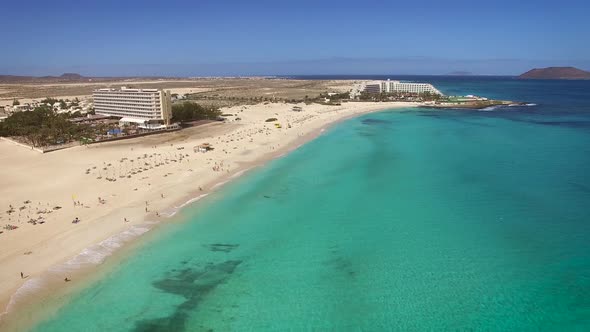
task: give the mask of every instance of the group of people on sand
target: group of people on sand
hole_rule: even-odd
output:
[[[25,279],[29,277],[28,274],[26,277],[23,272],[20,272],[20,275],[21,279]],[[65,276],[64,281],[67,282],[71,281],[72,280],[67,277],[66,278]]]
[[[85,174],[88,175],[97,175],[96,179],[100,180],[104,179],[111,182],[115,182],[118,179],[128,179],[156,168],[174,163],[182,163],[185,159],[188,164],[190,162],[189,155],[190,154],[172,151],[164,151],[161,153],[155,153],[149,154],[145,153],[142,155],[134,157],[125,157],[118,160],[118,163],[108,163],[104,160],[102,165],[98,165],[87,168]],[[180,147],[176,150],[183,150],[185,147]],[[141,180],[147,179],[148,177],[143,176]]]
[[[216,161],[215,164],[212,168],[213,171],[222,171],[223,169],[223,161],[218,164]]]

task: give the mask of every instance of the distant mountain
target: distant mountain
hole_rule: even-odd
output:
[[[57,83],[80,82],[101,82],[108,81],[140,79],[144,78],[149,79],[163,79],[168,77],[86,77],[76,73],[65,73],[59,76],[44,76],[40,77],[32,76],[0,75],[0,83]],[[175,78],[169,78],[172,79],[177,79]]]
[[[466,71],[454,71],[447,74],[449,76],[473,76],[474,74],[472,72]]]
[[[59,76],[52,76],[32,77],[35,79],[39,79],[57,81],[72,81],[87,80],[88,78],[76,73],[65,73]]]
[[[65,73],[58,77],[63,79],[78,80],[84,78],[82,75],[75,73]]]
[[[76,73],[65,73],[59,76],[45,76],[41,77],[29,76],[2,75],[0,75],[0,83],[26,83],[49,82],[58,82],[81,81],[88,81],[89,78]]]
[[[590,72],[584,71],[580,69],[572,67],[549,67],[545,68],[535,68],[517,77],[519,78],[524,79],[590,79]]]

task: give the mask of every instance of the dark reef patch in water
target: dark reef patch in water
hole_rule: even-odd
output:
[[[578,183],[574,182],[570,182],[568,183],[578,191],[582,192],[586,194],[590,194],[590,187],[583,184]]]
[[[239,244],[231,244],[213,243],[215,244],[205,245],[203,246],[207,248],[211,251],[216,252],[230,252],[235,249],[239,247]]]
[[[329,252],[336,257],[334,257],[323,262],[325,265],[330,267],[335,270],[340,274],[348,278],[354,278],[356,275],[356,271],[354,271],[352,261],[346,257],[338,255],[338,250],[335,246],[334,248],[330,248]]]
[[[477,126],[484,127],[493,127],[493,125],[487,123],[472,121],[468,121],[472,119],[477,120],[481,118],[481,115],[478,113],[485,113],[467,110],[454,111],[450,110],[446,110],[444,111],[430,111],[416,112],[415,114],[418,116],[451,121]],[[487,113],[493,113],[492,111]]]
[[[243,262],[239,260],[229,260],[224,262],[215,264],[211,262],[202,268],[188,269],[183,269],[171,277],[160,280],[153,283],[154,287],[168,293],[180,295],[185,298],[185,301],[177,307],[173,314],[161,318],[141,320],[136,322],[134,331],[184,331],[190,314],[204,299],[209,294],[217,287],[226,282],[236,269]]]
[[[367,118],[362,120],[361,123],[367,125],[376,125],[391,124],[391,121],[380,119]]]
[[[527,121],[529,122],[537,124],[553,126],[557,126],[573,128],[583,128],[587,129],[590,128],[590,121],[571,121],[573,120],[567,121]]]
[[[570,128],[581,129],[590,129],[590,121],[584,120],[558,120],[560,119],[552,120],[547,120],[543,121],[530,118],[516,117],[509,116],[511,117],[504,117],[505,119],[516,122],[528,123],[541,125],[548,126],[553,126]]]
[[[377,136],[376,134],[362,131],[359,131],[358,134],[359,136],[368,137],[372,137]]]
[[[433,117],[438,118],[442,117],[442,114],[440,112],[434,111],[428,111],[426,112],[416,112],[414,113],[418,116],[427,117]]]

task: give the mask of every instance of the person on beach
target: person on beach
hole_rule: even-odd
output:
[[[68,282],[72,280],[66,277],[64,280],[66,282]]]
[[[22,271],[20,274],[21,275],[21,279],[24,279],[24,275]]]
[[[124,218],[124,222],[128,222],[127,218]]]

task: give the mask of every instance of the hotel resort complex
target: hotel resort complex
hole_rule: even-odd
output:
[[[350,96],[353,98],[357,96],[362,92],[378,94],[381,93],[407,93],[420,94],[427,93],[439,95],[444,95],[430,83],[422,83],[404,82],[393,80],[387,80],[385,81],[370,81],[357,84],[353,89]]]
[[[107,88],[94,90],[93,93],[94,105],[96,114],[108,116],[121,117],[120,122],[124,124],[137,124],[140,128],[149,129],[156,129],[168,127],[172,118],[171,105],[171,95],[169,91],[164,91],[156,89],[135,89],[123,87],[120,90]]]
[[[176,130],[186,127],[202,124],[201,120],[230,121],[217,106],[202,106],[191,101],[178,101],[174,108],[174,120],[172,102],[179,99],[172,97],[171,92],[163,89],[122,87],[120,88],[100,88],[92,90],[92,100],[89,96],[78,100],[47,98],[39,101],[30,100],[22,104],[14,98],[12,107],[7,105],[0,109],[0,133],[4,137],[11,137],[13,141],[24,144],[41,152],[51,151],[79,144],[91,144],[111,140],[135,137]],[[344,102],[408,102],[419,103],[425,107],[448,108],[480,108],[500,103],[475,96],[445,96],[431,84],[427,83],[404,82],[395,80],[381,80],[379,81],[349,81],[349,91],[332,91],[298,100],[292,99],[288,102],[294,104],[290,110],[299,113],[305,109],[296,103],[332,105],[340,105]],[[19,113],[31,111],[41,114],[37,118]],[[22,126],[30,117],[35,121],[35,125]],[[244,102],[264,101],[262,97]],[[275,122],[274,127],[278,129],[282,128],[281,124]],[[53,126],[44,125],[42,121],[51,122]],[[268,118],[272,122],[276,118]]]

